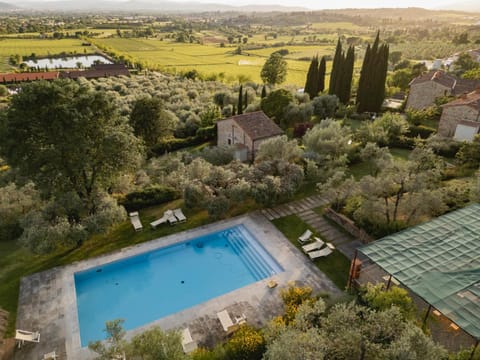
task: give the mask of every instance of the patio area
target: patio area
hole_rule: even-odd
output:
[[[192,307],[154,321],[148,324],[127,332],[127,337],[131,337],[154,325],[158,325],[164,330],[189,327],[194,341],[198,342],[200,346],[211,346],[227,336],[216,315],[219,311],[227,309],[231,316],[246,315],[248,324],[259,327],[267,323],[272,317],[283,313],[283,304],[280,298],[280,289],[291,284],[312,287],[316,293],[328,293],[333,297],[339,296],[342,292],[302,254],[259,212],[196,228],[123,249],[109,254],[66,266],[55,268],[23,278],[21,282],[17,323],[17,329],[39,331],[42,336],[39,344],[27,344],[15,352],[15,359],[40,359],[44,354],[55,350],[60,359],[90,360],[96,355],[87,348],[80,345],[80,334],[77,309],[74,276],[76,272],[173,244],[221,230],[236,225],[243,224],[253,233],[263,246],[282,267],[284,271],[273,276],[235,290]],[[267,282],[273,278],[279,285],[272,289],[267,286]]]

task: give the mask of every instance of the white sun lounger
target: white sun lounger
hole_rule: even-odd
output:
[[[197,343],[193,340],[190,332],[188,327],[182,330],[182,344],[183,350],[185,353],[189,353],[193,351],[198,347]]]
[[[308,242],[313,234],[308,228],[298,239],[298,241],[302,244]]]
[[[167,218],[165,215],[160,218],[150,223],[151,227],[154,228],[155,228],[160,225],[167,222]]]
[[[178,220],[178,222],[185,222],[187,219],[185,215],[183,213],[181,208],[178,208],[173,210],[174,215]]]
[[[317,251],[309,252],[308,253],[309,257],[313,260],[317,258],[324,257],[325,257],[333,253],[333,250],[329,247],[328,246],[323,249]]]
[[[135,231],[139,231],[143,229],[143,226],[140,220],[138,212],[133,212],[129,213],[130,220],[135,230]]]
[[[312,251],[321,249],[322,247],[325,243],[324,241],[317,237],[315,237],[315,241],[312,243],[302,246],[302,250],[307,253]]]
[[[57,360],[58,357],[57,356],[56,351],[55,351],[48,353],[43,355],[43,356],[42,360]]]
[[[224,310],[218,313],[217,314],[217,318],[218,317],[223,328],[225,332],[230,333],[238,329],[239,325],[243,324],[246,322],[246,318],[244,314],[242,316],[235,319],[235,322],[233,322],[227,310]]]
[[[171,210],[167,210],[164,215],[165,216],[167,217],[167,222],[171,225],[175,224],[179,221],[178,220],[175,216],[173,211]]]
[[[20,346],[24,344],[25,341],[39,343],[40,341],[40,333],[38,332],[34,332],[16,329],[15,341],[17,339],[19,348],[20,348]]]

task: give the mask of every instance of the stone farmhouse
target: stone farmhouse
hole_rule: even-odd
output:
[[[475,135],[479,133],[480,125],[480,88],[478,88],[471,93],[461,95],[460,98],[443,105],[443,111],[439,122],[438,135],[446,137],[452,137],[456,140],[463,141],[471,141]]]
[[[456,96],[473,91],[480,85],[480,80],[459,79],[440,70],[434,70],[417,77],[410,82],[410,89],[407,101],[406,108],[417,110],[421,110],[433,106],[437,97],[452,95]]]
[[[241,161],[254,160],[256,152],[262,142],[270,138],[278,136],[284,133],[282,129],[262,111],[258,111],[234,116],[217,122],[217,142],[218,146],[229,145],[236,145],[235,158]]]

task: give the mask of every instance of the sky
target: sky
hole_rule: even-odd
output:
[[[264,5],[278,5],[304,7],[311,9],[319,9],[360,8],[379,8],[384,7],[395,8],[416,7],[420,7],[432,9],[437,9],[443,6],[454,3],[454,0],[360,0],[336,0],[332,1],[320,0],[170,0],[168,1],[187,2],[192,2],[215,3],[233,5],[245,5],[249,4]],[[53,0],[29,0],[29,2],[42,2],[51,1]],[[146,0],[149,2],[161,2],[161,0]]]

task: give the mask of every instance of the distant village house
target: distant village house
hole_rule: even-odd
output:
[[[463,141],[471,141],[475,135],[479,133],[480,125],[480,88],[478,88],[471,93],[461,95],[460,98],[443,105],[443,109],[439,124],[438,133],[441,136],[448,137],[452,137],[456,140]]]
[[[261,143],[270,138],[278,136],[284,133],[282,129],[262,111],[258,111],[234,116],[217,122],[217,142],[218,146],[227,145],[236,145],[235,158],[240,161],[253,160],[258,149]]]
[[[89,79],[116,76],[129,76],[130,74],[127,67],[123,64],[99,64],[97,65],[93,65],[91,69],[80,71],[65,71],[61,72],[57,71],[37,72],[9,73],[0,74],[0,83],[7,84],[43,80],[54,80],[60,78],[66,78],[75,79],[82,77]]]
[[[473,91],[480,85],[480,80],[458,79],[452,75],[451,75],[439,70],[435,70],[419,76],[410,82],[410,89],[407,101],[406,108],[417,110],[421,110],[429,107],[435,105],[435,100],[439,97],[452,95],[456,96]]]

